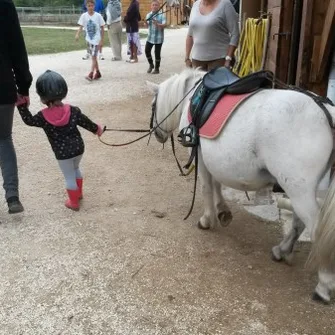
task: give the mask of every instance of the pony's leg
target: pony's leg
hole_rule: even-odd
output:
[[[272,249],[272,259],[276,261],[282,261],[283,259],[288,263],[292,262],[291,261],[291,256],[293,251],[294,245],[303,231],[304,231],[305,227],[304,223],[298,217],[295,212],[293,212],[293,216],[292,227],[288,234],[287,234],[278,246],[274,246]]]
[[[212,184],[214,196],[214,204],[216,212],[217,219],[221,225],[222,226],[228,226],[231,222],[233,217],[231,212],[228,206],[225,201],[224,197],[223,197],[221,188],[221,184],[217,182],[213,177],[212,179]]]
[[[326,304],[330,302],[331,293],[335,288],[335,274],[331,272],[324,270],[319,270],[318,274],[319,278],[319,282],[315,289],[315,291],[313,295],[313,300],[320,301]]]
[[[198,165],[199,163],[199,171],[202,182],[202,192],[204,204],[204,213],[198,222],[198,227],[201,229],[208,229],[213,226],[216,221],[216,212],[214,204],[214,197],[212,177],[203,162],[201,152],[199,149]]]
[[[319,207],[317,203],[315,194],[316,184],[315,187],[311,187],[308,191],[303,192],[301,188],[297,190],[289,192],[286,192],[289,197],[291,201],[292,206],[294,210],[293,221],[293,225],[291,230],[287,236],[286,235],[279,245],[272,248],[272,255],[274,260],[278,261],[285,260],[291,262],[293,249],[295,243],[303,231],[305,225],[311,236],[312,237],[313,232],[318,219]]]

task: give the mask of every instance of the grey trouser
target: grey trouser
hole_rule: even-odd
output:
[[[13,104],[7,104],[5,105],[0,105],[0,163],[3,180],[3,187],[5,191],[5,198],[7,199],[13,196],[19,196],[18,187],[19,182],[18,179],[18,173],[16,153],[14,147],[12,139],[12,132],[14,111],[15,105]]]
[[[82,158],[82,154],[73,158],[64,160],[58,160],[58,163],[63,174],[65,179],[66,187],[67,190],[75,190],[79,187],[77,187],[76,179],[81,178],[82,178],[82,175],[80,170],[79,167],[80,162]]]
[[[121,55],[122,49],[122,43],[121,39],[122,35],[122,28],[121,21],[110,24],[110,30],[109,28],[108,33],[109,39],[112,51],[114,57],[119,60],[122,58],[122,53]]]

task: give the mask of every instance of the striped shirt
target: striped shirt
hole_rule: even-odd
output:
[[[155,20],[160,24],[166,24],[166,19],[165,15],[161,13],[156,15],[152,12],[151,12],[146,15],[146,19],[148,26],[148,34],[147,41],[152,44],[162,44],[164,40],[164,28],[162,28],[158,27],[153,24],[153,20]],[[155,15],[153,19],[148,21],[152,15]]]

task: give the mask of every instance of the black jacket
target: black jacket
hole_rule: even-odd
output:
[[[28,95],[32,80],[31,74],[29,70],[29,64],[25,45],[16,10],[12,0],[0,0],[0,25],[1,29],[0,38],[0,105],[15,103],[17,98],[17,92],[23,95]]]
[[[95,134],[98,132],[98,125],[91,121],[88,117],[84,115],[78,107],[70,106],[69,115],[61,115],[62,125],[57,126],[52,121],[48,122],[43,114],[43,110],[33,116],[27,107],[22,107],[19,107],[20,114],[24,123],[30,126],[40,127],[43,128],[46,134],[57,159],[60,160],[69,159],[75,157],[84,153],[84,143],[81,135],[76,125],[78,125],[90,131]]]

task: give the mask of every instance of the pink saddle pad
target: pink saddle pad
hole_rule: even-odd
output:
[[[231,94],[224,95],[222,99],[218,102],[210,116],[203,126],[199,129],[199,136],[207,138],[212,139],[219,135],[219,134],[236,108],[247,98],[256,92],[252,92],[254,93],[249,93],[237,95],[229,95]],[[192,119],[189,111],[188,116],[188,120],[191,122]]]

